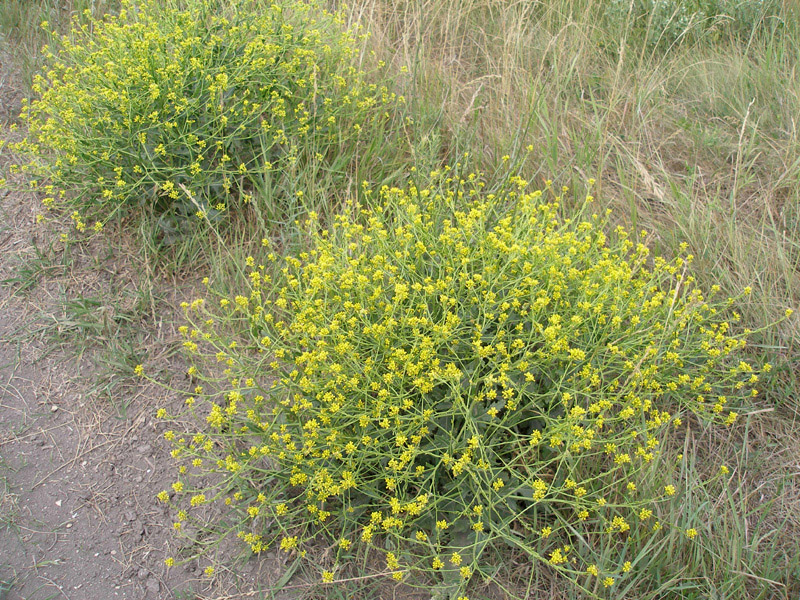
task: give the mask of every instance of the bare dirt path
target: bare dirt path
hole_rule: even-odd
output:
[[[68,281],[75,268],[52,268],[58,275],[47,277],[47,265],[42,265],[47,281],[33,282],[34,290],[20,294],[20,287],[30,282],[24,261],[31,258],[35,212],[31,200],[9,195],[2,199],[3,233],[0,237],[0,279],[7,282],[0,290],[0,570],[0,579],[9,590],[6,598],[159,598],[168,587],[163,566],[168,516],[152,499],[167,483],[167,476],[156,455],[163,451],[151,404],[156,391],[145,387],[125,390],[124,411],[92,393],[97,366],[90,352],[78,359],[58,341],[59,328],[58,299],[76,294],[75,287],[96,287],[97,281]]]

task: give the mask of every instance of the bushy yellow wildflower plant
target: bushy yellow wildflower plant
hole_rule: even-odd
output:
[[[270,278],[258,260],[248,260],[248,286],[235,296],[185,304],[195,373],[207,393],[192,392],[195,412],[208,426],[178,445],[186,488],[175,501],[183,507],[200,493],[190,482],[214,472],[220,477],[219,491],[205,491],[205,497],[226,498],[239,519],[238,534],[256,553],[275,545],[293,554],[322,540],[335,551],[320,568],[333,573],[359,552],[384,552],[387,575],[410,583],[436,577],[462,590],[507,548],[520,551],[586,589],[601,591],[637,575],[636,557],[665,535],[689,536],[669,518],[680,512],[681,480],[668,478],[676,462],[665,441],[675,434],[677,418],[731,424],[752,390],[753,369],[740,355],[746,340],[723,319],[727,302],[704,295],[688,271],[692,257],[654,258],[621,227],[609,232],[605,215],[592,214],[591,198],[577,218],[562,218],[558,198],[549,190],[532,192],[519,176],[489,190],[478,174],[462,174],[459,168],[434,173],[429,183],[366,192],[370,205],[352,205],[327,228],[308,219],[309,249],[284,259],[280,279]],[[191,466],[199,456],[204,468]]]
[[[297,172],[345,172],[352,148],[381,136],[400,98],[384,87],[369,83],[365,73],[354,66],[360,63],[360,32],[345,27],[342,15],[330,13],[317,0],[123,0],[121,13],[77,22],[56,48],[45,50],[45,66],[33,83],[34,100],[21,111],[29,135],[11,147],[24,159],[11,170],[26,174],[48,210],[61,208],[78,231],[99,231],[110,217],[143,206],[160,216],[164,231],[174,234],[196,219],[217,222],[230,210],[245,210],[262,200],[258,214],[294,206],[303,198]]]

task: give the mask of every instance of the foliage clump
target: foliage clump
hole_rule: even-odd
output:
[[[701,39],[717,40],[723,38],[748,40],[753,35],[763,31],[776,32],[784,26],[781,0],[611,0],[605,11],[605,18],[614,26],[624,26],[632,32],[637,40],[645,46],[666,49],[679,44],[696,42]]]
[[[303,189],[297,174],[302,171],[335,172],[343,182],[357,146],[378,136],[391,117],[389,107],[401,101],[395,94],[370,82],[359,68],[358,31],[346,29],[341,15],[329,13],[316,1],[280,0],[270,3],[253,0],[125,0],[120,14],[77,21],[56,51],[45,50],[47,63],[32,88],[37,97],[21,113],[29,132],[23,142],[12,146],[25,157],[17,169],[27,174],[35,188],[44,194],[45,207],[66,209],[78,230],[102,226],[113,215],[141,205],[161,216],[165,230],[173,230],[194,215],[215,221],[228,210],[267,202],[255,212],[269,216],[302,202]]]
[[[532,192],[519,176],[490,191],[479,175],[446,170],[431,174],[433,183],[365,192],[371,205],[354,205],[326,229],[310,216],[308,249],[291,257],[247,260],[248,287],[236,296],[199,299],[183,305],[190,324],[181,328],[197,385],[187,402],[206,425],[195,433],[166,432],[182,472],[174,487],[179,527],[198,520],[197,505],[224,502],[237,517],[233,530],[257,553],[272,547],[300,556],[324,546],[330,550],[313,554],[321,582],[336,581],[355,557],[378,553],[385,576],[413,584],[435,580],[456,598],[476,575],[491,578],[501,553],[517,552],[597,594],[631,584],[660,544],[692,544],[703,527],[678,504],[685,490],[676,473],[682,460],[671,441],[685,419],[732,425],[759,377],[739,355],[747,333],[735,334],[722,314],[729,302],[702,293],[688,270],[692,257],[655,258],[621,226],[608,233],[606,215],[592,214],[592,196],[576,219],[561,217],[559,197],[550,189]],[[213,473],[220,486],[205,484]]]

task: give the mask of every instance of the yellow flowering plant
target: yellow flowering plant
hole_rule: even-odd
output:
[[[371,160],[368,150],[384,135],[402,98],[373,82],[356,65],[370,63],[360,56],[361,33],[345,26],[342,14],[328,12],[317,0],[123,0],[120,14],[76,21],[71,31],[52,49],[45,49],[46,64],[33,83],[34,98],[21,114],[29,132],[23,141],[10,145],[23,159],[12,170],[26,174],[33,189],[41,193],[46,209],[61,208],[79,231],[99,230],[112,217],[142,206],[159,216],[163,232],[177,237],[195,215],[205,222],[218,222],[229,210],[248,211],[257,219],[294,218],[304,199],[303,181],[334,177],[344,184],[357,159],[362,171]]]
[[[691,256],[655,258],[623,228],[609,229],[606,214],[594,214],[591,195],[576,218],[562,217],[559,197],[551,190],[533,191],[516,175],[492,187],[460,166],[432,173],[429,181],[365,191],[366,205],[350,203],[328,228],[309,216],[307,249],[284,259],[247,260],[248,284],[237,296],[199,298],[183,305],[189,322],[182,330],[195,384],[190,408],[205,426],[173,442],[184,488],[172,500],[190,521],[196,495],[226,503],[238,520],[232,530],[256,553],[275,546],[294,555],[322,545],[332,549],[319,564],[322,582],[333,582],[345,564],[368,551],[383,554],[385,574],[410,584],[436,582],[456,598],[476,576],[488,577],[502,552],[514,551],[545,565],[590,594],[607,595],[638,576],[637,564],[671,535],[690,543],[697,531],[674,519],[682,490],[669,440],[683,419],[732,426],[759,378],[740,354],[747,337],[722,317],[730,301],[701,292],[690,273]],[[219,486],[206,489],[209,475],[216,475]]]

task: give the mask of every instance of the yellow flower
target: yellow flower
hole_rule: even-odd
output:
[[[694,528],[690,528],[685,531],[686,536],[690,539],[694,539],[698,534],[697,530]]]
[[[297,547],[298,543],[298,539],[296,535],[291,537],[285,537],[281,539],[280,545],[280,549],[284,551],[284,552],[288,552],[293,549]]]

